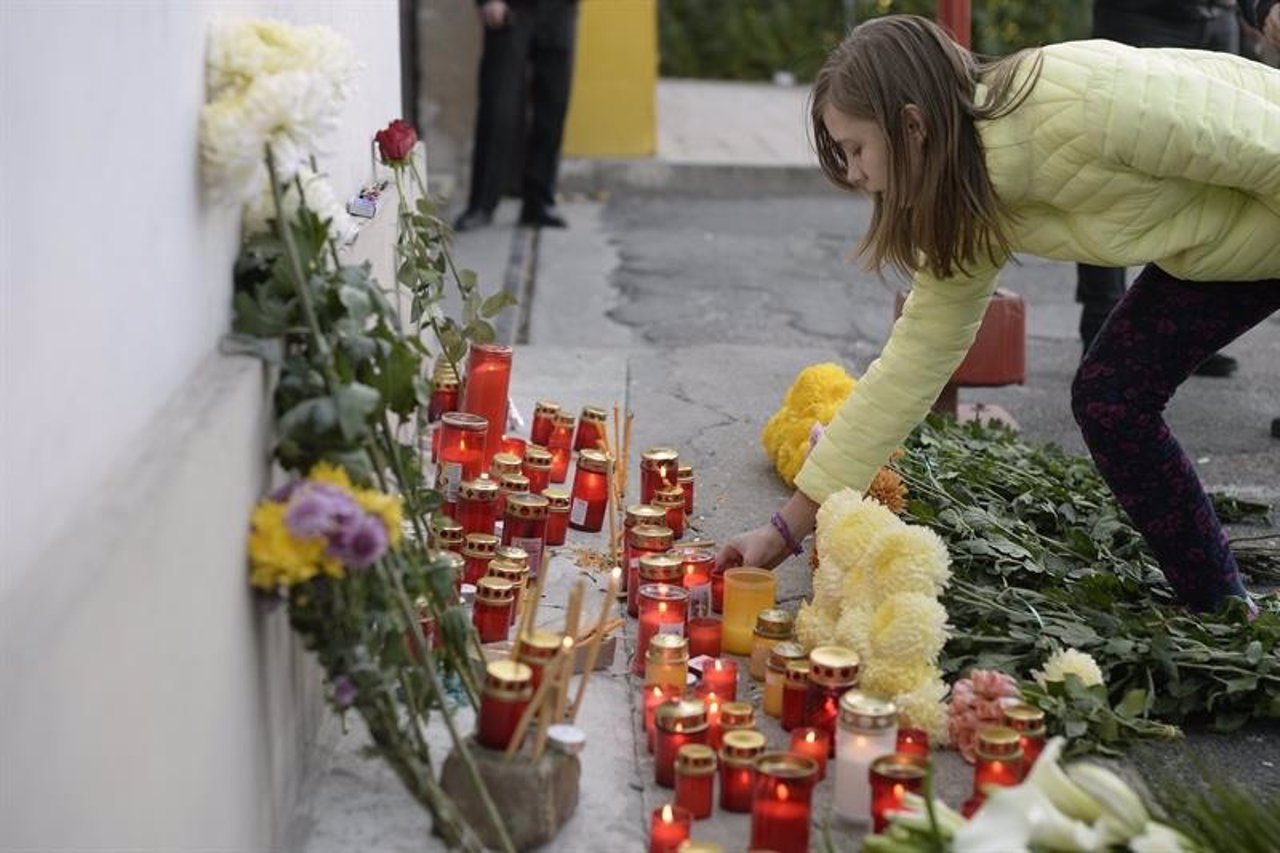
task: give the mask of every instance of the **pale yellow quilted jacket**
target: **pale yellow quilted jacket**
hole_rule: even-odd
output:
[[[979,125],[992,184],[1017,217],[1011,233],[1014,251],[1106,266],[1129,266],[1154,262],[1176,277],[1201,281],[1250,281],[1280,277],[1280,70],[1221,53],[1165,49],[1139,50],[1096,39],[1045,47],[1041,74],[1027,101],[1012,114]],[[872,363],[795,479],[800,490],[818,503],[844,486],[864,491],[879,468],[926,413],[971,346],[996,283],[997,267],[992,265],[946,281],[921,273],[879,358]],[[1221,298],[1231,299],[1228,284]]]

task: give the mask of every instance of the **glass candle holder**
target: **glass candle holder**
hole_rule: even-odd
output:
[[[688,672],[689,648],[685,637],[672,634],[658,634],[650,638],[645,657],[645,684],[662,685],[677,693],[685,688]]]
[[[465,538],[462,553],[464,564],[462,578],[462,583],[475,584],[488,573],[489,563],[493,560],[499,541],[498,537],[491,534],[479,533],[468,533]]]
[[[540,400],[536,402],[531,424],[530,443],[545,448],[549,439],[554,426],[555,416],[559,413],[561,408],[558,403],[546,400]]]
[[[650,584],[640,588],[639,595],[640,599],[639,622],[637,633],[637,648],[632,671],[639,673],[643,671],[650,638],[658,634],[675,634],[683,637],[688,595],[686,591],[679,587],[666,584]]]
[[[724,568],[717,568],[712,570],[711,579],[711,604],[712,612],[717,613],[723,613],[724,581]]]
[[[722,741],[723,736],[735,731],[748,730],[754,730],[756,726],[754,707],[750,703],[731,701],[721,701],[717,723],[718,731],[715,745],[719,747]]]
[[[466,534],[494,534],[497,516],[496,508],[499,489],[498,483],[490,478],[482,477],[465,481],[460,484],[454,516]]]
[[[717,768],[716,751],[709,746],[697,744],[685,744],[678,750],[675,767],[675,800],[677,804],[691,813],[695,820],[707,818],[712,815],[714,780]]]
[[[655,746],[655,719],[656,709],[663,703],[669,700],[680,698],[684,692],[684,684],[676,688],[663,684],[645,684],[642,693],[644,709],[644,723],[648,752],[653,753]]]
[[[495,480],[500,482],[505,475],[512,474],[521,474],[523,465],[521,458],[502,449],[493,455],[490,461],[489,474]]]
[[[737,696],[738,666],[736,661],[730,659],[720,658],[706,664],[702,672],[702,684],[706,691],[713,693],[721,697],[726,701],[735,701]]]
[[[684,499],[685,517],[692,517],[694,510],[694,473],[691,465],[682,464],[677,467],[677,483],[681,487]]]
[[[531,577],[535,580],[540,576],[546,532],[548,499],[539,495],[513,494],[508,497],[504,515],[504,523],[502,541],[503,545],[513,545],[527,552]]]
[[[675,551],[681,558],[684,570],[683,586],[690,591],[690,613],[692,618],[709,616],[711,612],[711,577],[715,567],[716,553],[713,548],[697,547],[682,547]]]
[[[859,657],[853,650],[838,646],[819,646],[810,651],[809,691],[807,698],[807,725],[827,731],[833,748],[840,697],[848,690],[856,686],[859,672]]]
[[[750,847],[771,850],[777,853],[809,853],[812,791],[816,781],[817,767],[813,760],[788,753],[765,753],[756,760],[756,777],[752,810]]]
[[[705,704],[699,699],[679,699],[667,701],[655,710],[655,783],[670,788],[674,786],[675,759],[679,749],[686,744],[707,744],[708,727]]]
[[[678,539],[683,538],[684,526],[684,502],[682,489],[678,485],[658,488],[653,498],[653,505],[665,510],[665,524],[673,530],[673,538]]]
[[[1020,745],[1020,736],[1017,731],[1003,726],[990,726],[978,732],[974,770],[974,779],[972,795],[963,805],[961,812],[966,817],[972,816],[985,800],[987,791],[992,786],[1011,787],[1016,785],[1023,779],[1023,757]]]
[[[721,742],[721,710],[722,704],[720,698],[714,694],[705,692],[695,693],[706,704],[708,728],[707,743],[712,749],[718,749]]]
[[[638,567],[637,575],[639,587],[652,583],[662,583],[683,588],[683,567],[679,557],[671,553],[646,553],[637,559]]]
[[[525,439],[518,437],[504,434],[501,440],[501,446],[503,453],[523,461],[528,443]]]
[[[518,473],[504,473],[498,476],[499,490],[498,497],[495,503],[495,510],[499,516],[505,519],[507,504],[510,496],[518,494],[522,495],[529,494],[529,483],[527,478]]]
[[[487,467],[489,459],[499,450],[507,419],[509,390],[512,360],[512,351],[510,347],[494,344],[472,344],[469,351],[466,380],[463,392],[462,411],[485,418],[487,425],[487,439],[483,464]]]
[[[462,591],[462,578],[465,561],[461,555],[452,551],[428,551],[428,557],[434,563],[443,564],[445,575],[452,579],[455,592],[460,598]]]
[[[562,483],[566,481],[569,466],[572,456],[572,442],[574,427],[574,417],[562,411],[557,413],[552,431],[545,448],[552,454],[552,463],[550,473],[550,480],[554,483]]]
[[[665,804],[655,808],[651,814],[650,827],[649,853],[678,853],[682,843],[689,839],[694,816],[685,809],[673,804]]]
[[[569,525],[575,529],[587,532],[599,532],[603,526],[608,500],[608,475],[610,460],[604,452],[585,448],[578,455],[572,491]]]
[[[802,727],[791,731],[790,748],[791,753],[809,758],[817,764],[817,780],[822,781],[825,777],[828,754],[831,750],[830,737],[824,730],[808,727]]]
[[[461,483],[479,477],[487,468],[486,448],[488,423],[482,416],[458,412],[447,412],[441,418],[439,451],[435,478],[436,488],[442,495],[441,512],[452,517],[458,499]]]
[[[510,612],[509,624],[513,626],[526,591],[529,587],[530,571],[529,567],[496,557],[489,562],[487,576],[506,581],[513,585],[513,602]]]
[[[1005,726],[1018,732],[1023,755],[1024,775],[1033,767],[1045,745],[1046,733],[1044,712],[1037,707],[1023,703],[1006,706],[1003,710],[1003,722]]]
[[[624,516],[624,521],[622,535],[622,565],[625,569],[622,579],[622,589],[627,591],[634,580],[629,577],[631,562],[630,531],[635,527],[642,525],[657,526],[665,526],[665,512],[659,508],[640,504],[634,504],[627,507]]]
[[[670,529],[664,526],[648,525],[637,525],[628,531],[627,540],[629,547],[627,562],[628,615],[638,616],[638,590],[641,585],[639,577],[639,568],[641,557],[664,554],[670,550],[673,541]]]
[[[437,516],[433,522],[431,531],[432,535],[430,545],[434,550],[449,551],[460,555],[465,539],[465,534],[462,526],[451,517],[443,516]]]
[[[917,756],[892,754],[879,757],[872,761],[869,776],[872,828],[877,834],[887,827],[889,814],[902,810],[904,795],[909,792],[918,794],[922,793],[927,771],[927,765]]]
[[[516,643],[516,660],[528,666],[532,673],[532,687],[535,692],[540,686],[546,667],[553,662],[562,647],[562,636],[550,631],[540,630],[532,630],[517,638]]]
[[[458,410],[460,385],[459,378],[452,365],[443,357],[436,361],[433,371],[431,393],[428,406],[428,422],[433,423],[437,421],[447,412]]]
[[[843,694],[839,703],[840,714],[836,738],[835,777],[833,807],[837,815],[846,820],[866,824],[871,818],[871,794],[870,771],[873,762],[882,756],[894,754],[897,736],[897,709],[893,703],[851,689]]]
[[[796,661],[807,662],[807,655],[801,645],[789,640],[777,643],[770,649],[766,666],[765,688],[762,706],[766,715],[781,719],[787,664]]]
[[[721,624],[719,619],[707,616],[699,618],[690,618],[687,623],[686,628],[689,640],[689,652],[692,657],[700,656],[719,657],[721,653]],[[692,594],[690,600],[690,612],[694,608]]]
[[[501,560],[527,569],[530,568],[530,559],[529,552],[523,548],[516,545],[508,544],[500,544],[495,551],[495,559]]]
[[[582,408],[572,446],[573,450],[578,451],[586,449],[604,451],[606,445],[605,434],[605,426],[608,416],[606,410],[597,406],[587,405]]]
[[[540,493],[548,500],[548,511],[545,546],[561,546],[566,543],[571,499],[568,491],[562,487],[553,486],[545,489]]]
[[[750,677],[756,681],[763,681],[765,677],[769,653],[776,644],[791,639],[794,633],[794,616],[786,610],[771,608],[762,611],[757,615],[753,632],[749,668]],[[780,715],[780,694],[778,711]]]
[[[899,721],[899,726],[897,733],[895,751],[899,753],[918,756],[924,759],[928,759],[930,753],[929,738],[928,733],[923,729],[911,727],[908,721],[904,719]]]
[[[720,808],[725,811],[741,813],[750,813],[754,794],[756,759],[765,751],[766,741],[764,734],[754,730],[741,730],[725,733],[720,751]]]
[[[484,577],[477,583],[476,598],[473,610],[473,622],[482,643],[498,642],[506,639],[511,622],[514,604],[515,586],[508,581],[492,577]]]
[[[487,663],[477,720],[476,740],[480,745],[497,750],[505,750],[511,741],[518,723],[533,694],[532,673],[528,665],[508,660],[500,660]]]
[[[790,731],[805,724],[807,720],[807,699],[809,684],[809,664],[807,657],[802,660],[795,660],[788,662],[785,669],[780,724],[784,731]]]
[[[746,656],[751,654],[753,631],[758,613],[773,608],[775,600],[776,577],[772,572],[757,568],[732,568],[724,572],[724,614],[722,639],[724,650],[731,654]]]
[[[651,504],[658,488],[677,484],[676,478],[679,461],[678,453],[675,449],[667,447],[655,447],[642,452],[640,460],[640,500],[642,504]]]
[[[526,448],[521,471],[529,481],[529,492],[535,494],[542,494],[550,485],[550,478],[552,463],[551,453],[543,447],[531,445]]]

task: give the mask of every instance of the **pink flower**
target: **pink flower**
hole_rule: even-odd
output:
[[[993,670],[975,670],[970,671],[970,679],[973,691],[981,697],[993,699],[1008,696],[1020,695],[1020,691],[1015,680],[1007,674]]]
[[[973,763],[978,732],[985,727],[999,724],[1003,717],[1003,707],[1009,702],[1021,697],[1021,691],[1013,678],[1001,672],[989,670],[972,670],[967,678],[959,679],[953,687],[948,712],[948,731],[953,742],[967,761]]]

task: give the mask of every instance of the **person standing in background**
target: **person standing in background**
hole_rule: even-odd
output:
[[[490,224],[506,183],[517,136],[525,126],[522,114],[528,108],[531,114],[524,145],[520,225],[563,228],[568,224],[555,207],[555,189],[572,73],[577,11],[577,0],[477,0],[478,13],[484,28],[484,43],[479,78],[479,96],[467,208],[454,222],[455,230],[462,231]]]

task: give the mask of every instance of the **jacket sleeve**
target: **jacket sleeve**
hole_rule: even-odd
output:
[[[1277,0],[1237,0],[1241,15],[1246,22],[1256,29],[1262,29],[1265,20],[1271,9],[1275,4]]]
[[[1233,56],[1208,55],[1193,51],[1159,50],[1134,52],[1096,68],[1086,113],[1087,133],[1098,134],[1096,141],[1102,157],[1157,178],[1180,178],[1204,184],[1238,189],[1280,210],[1280,71]]]
[[[973,343],[995,286],[999,266],[987,263],[975,268],[971,276],[940,280],[924,273],[917,274],[903,309],[879,357],[868,368],[807,459],[796,479],[797,486],[807,497],[819,503],[846,486],[864,492],[880,467],[927,413]]]

